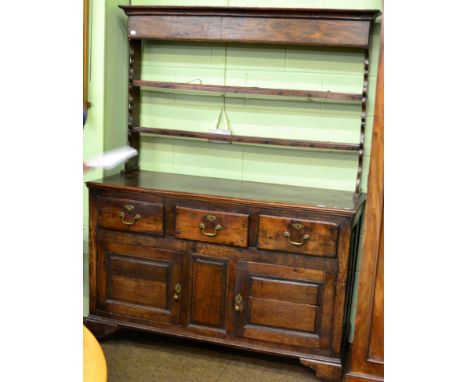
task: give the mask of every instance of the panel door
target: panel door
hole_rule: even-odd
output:
[[[306,348],[315,348],[326,349],[330,347],[333,317],[334,295],[334,275],[321,270],[298,268],[279,265],[240,261],[238,265],[238,269],[234,301],[234,311],[236,315],[237,334],[245,338]]]
[[[189,325],[192,330],[212,335],[223,334],[227,331],[227,317],[228,281],[228,267],[229,263],[228,259],[198,255],[194,254],[191,259],[191,280],[189,308]]]
[[[100,242],[98,246],[98,269],[97,274],[98,280],[98,310],[123,318],[127,317],[144,321],[149,321],[159,323],[178,324],[180,320],[180,303],[183,291],[181,283],[182,267],[182,253],[172,251],[108,242]]]

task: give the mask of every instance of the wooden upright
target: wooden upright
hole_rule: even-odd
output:
[[[350,369],[346,376],[346,382],[383,381],[384,371],[384,35],[382,22],[380,53],[373,134],[372,143],[367,205],[366,209],[365,222],[366,231],[364,237],[363,257],[360,276],[357,314],[355,324],[355,335],[352,349]]]

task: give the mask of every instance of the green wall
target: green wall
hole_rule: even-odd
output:
[[[142,78],[146,79],[213,84],[361,92],[363,78],[363,54],[357,51],[286,46],[280,47],[234,44],[205,44],[153,42],[143,44]],[[214,128],[220,111],[224,105],[231,130],[236,134],[339,141],[357,143],[359,139],[360,117],[360,105],[247,96],[231,97],[205,96],[168,92],[142,91],[141,126],[205,131]],[[357,162],[356,154],[296,149],[282,149],[234,144],[222,145],[186,139],[173,139],[142,136],[140,165],[142,169],[176,173],[346,190],[354,190]],[[91,12],[91,80],[89,86],[92,105],[84,132],[84,158],[126,143],[127,82],[127,65],[126,18],[116,5],[212,5],[327,8],[381,9],[381,0],[304,0],[300,1],[282,0],[153,1],[136,0],[130,1],[94,0]],[[363,191],[367,190],[367,184],[378,55],[380,25],[378,22],[372,34],[369,99],[368,106],[363,178]],[[84,191],[84,246],[87,247],[87,195]],[[85,181],[101,177],[103,172],[95,171],[85,175]],[[356,307],[356,292],[353,302],[353,312]],[[356,271],[359,278],[360,262]]]

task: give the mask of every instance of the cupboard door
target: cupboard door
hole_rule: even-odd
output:
[[[189,315],[189,320],[191,328],[203,332],[219,332],[224,333],[226,330],[226,319],[228,280],[228,260],[226,259],[195,255],[193,255],[191,261],[191,285]]]
[[[321,270],[298,268],[279,265],[240,261],[238,267],[234,305],[238,335],[246,338],[287,345],[326,349],[330,347],[333,313],[334,275]]]
[[[182,292],[181,284],[182,262],[182,253],[152,248],[140,247],[109,242],[100,242],[98,248],[98,309],[107,313],[114,315],[158,323],[178,324],[180,320],[180,304]]]

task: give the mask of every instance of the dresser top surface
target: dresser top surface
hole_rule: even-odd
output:
[[[236,202],[254,202],[265,205],[280,205],[338,213],[352,216],[364,202],[366,195],[362,193],[356,196],[353,192],[303,187],[224,179],[155,172],[145,171],[140,171],[131,174],[123,175],[118,174],[94,181],[87,182],[88,187],[92,188],[117,189],[124,191],[141,191],[159,193],[168,195],[192,197],[217,201]]]
[[[373,20],[381,14],[380,10],[376,9],[340,9],[318,8],[291,8],[269,7],[243,7],[221,6],[164,6],[128,5],[130,6],[120,5],[119,7],[124,10],[127,15],[156,15],[160,14],[181,15],[190,15],[217,16],[221,15],[228,16],[246,16],[248,17],[257,16],[308,17],[336,19]]]

